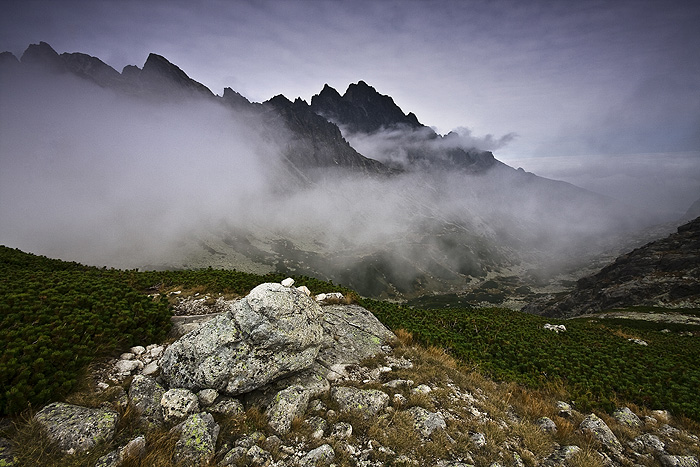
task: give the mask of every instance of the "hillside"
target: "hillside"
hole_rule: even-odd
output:
[[[565,321],[565,330],[552,331],[547,326],[563,322],[502,309],[419,309],[362,298],[345,288],[306,277],[294,278],[314,294],[341,291],[349,300],[315,304],[300,288],[278,285],[284,275],[261,276],[221,270],[143,272],[100,269],[40,257],[1,247],[0,257],[3,274],[1,302],[13,304],[3,313],[2,383],[6,412],[24,412],[14,429],[4,420],[1,424],[0,454],[6,462],[18,457],[22,465],[96,465],[97,460],[124,459],[127,465],[172,465],[191,456],[212,456],[219,465],[247,465],[258,462],[277,466],[314,465],[317,460],[341,465],[383,466],[415,461],[435,465],[553,465],[590,466],[638,464],[652,466],[697,461],[699,427],[684,416],[698,421],[698,325],[654,326],[637,322],[605,322],[587,319]],[[192,354],[187,340],[197,339],[197,353],[229,336],[223,314],[237,319],[237,326],[252,326],[248,352],[216,350],[219,359],[243,354],[266,359],[265,375],[285,361],[285,333],[297,312],[307,317],[293,326],[310,326],[322,316],[324,332],[336,337],[307,340],[311,330],[289,334],[294,339],[307,339],[298,345],[321,345],[315,371],[325,371],[328,389],[294,375],[287,390],[276,383],[259,394],[243,389],[233,398],[224,394],[243,384],[237,378],[234,386],[204,373],[178,370],[191,359],[208,357]],[[212,401],[207,390],[200,391],[202,412],[197,415],[177,401],[163,405],[164,429],[145,428],[136,409],[152,418],[149,391],[166,384],[188,388],[194,376],[217,386]],[[72,414],[114,420],[114,434],[94,448],[69,450],[72,437],[50,424]],[[41,375],[51,382],[63,377],[73,382],[48,395],[39,391],[37,352],[56,329],[66,329],[66,347],[54,349],[78,356],[76,366],[55,363],[43,367]],[[203,317],[207,324],[178,340],[161,340],[169,325],[162,320],[164,312],[219,313]],[[366,418],[341,404],[350,395],[380,397],[376,417]],[[216,432],[195,454],[184,449],[183,433],[210,419],[201,429]],[[282,312],[278,326],[251,324],[274,311],[280,306],[302,307],[293,313]],[[123,326],[147,316],[149,334],[125,334]],[[273,400],[290,396],[283,412],[300,418],[278,418]],[[255,364],[240,366],[253,378],[260,377]],[[98,301],[102,289],[115,298],[109,305]],[[264,351],[268,342],[275,347],[276,358],[270,361]],[[175,433],[170,427],[189,416],[195,417]],[[85,329],[79,342],[74,339],[83,322],[94,323]],[[71,422],[72,432],[89,429],[80,422]],[[93,352],[89,339],[100,339],[99,353]],[[187,397],[185,388],[165,391]],[[246,306],[259,307],[257,314],[247,315]],[[220,337],[205,339],[205,327]],[[22,385],[23,403],[17,397],[16,385]],[[291,302],[272,297],[291,293]],[[114,323],[105,318],[114,312],[120,319]],[[54,401],[67,401],[69,405],[45,405]],[[82,440],[98,436],[87,430]],[[20,347],[25,358],[12,354]],[[298,399],[294,394],[315,394]]]
[[[679,310],[700,308],[700,217],[677,228],[677,232],[667,237],[647,244],[619,257],[613,262],[595,274],[581,279],[577,282],[574,290],[560,296],[543,298],[527,306],[524,311],[553,317],[566,318],[617,308],[626,308],[636,306],[669,308]]]

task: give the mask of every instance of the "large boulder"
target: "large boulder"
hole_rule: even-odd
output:
[[[364,308],[357,305],[330,305],[323,307],[323,327],[329,344],[320,351],[318,361],[327,371],[347,365],[359,363],[363,360],[374,356],[382,352],[382,346],[386,345],[395,339],[395,335],[388,329],[370,312]]]
[[[169,386],[197,390],[209,388],[231,395],[243,394],[291,374],[311,367],[319,351],[322,339],[321,310],[318,304],[304,293],[292,287],[286,287],[280,284],[266,283],[254,288],[247,297],[234,303],[229,310],[187,334],[168,347],[160,361],[161,375]]]
[[[114,436],[118,420],[118,414],[112,410],[100,409],[93,409],[59,402],[55,402],[46,406],[35,415],[35,419],[45,431],[49,439],[56,443],[63,452],[71,453],[88,450],[102,441],[110,441]]]

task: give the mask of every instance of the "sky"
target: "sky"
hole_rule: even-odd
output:
[[[402,109],[442,134],[458,129],[490,143],[497,158],[513,166],[631,200],[698,199],[700,191],[700,2],[688,0],[617,0],[613,1],[491,0],[403,0],[345,1],[333,0],[191,1],[1,0],[0,48],[20,56],[30,43],[47,42],[58,52],[82,52],[98,57],[119,71],[127,64],[142,66],[150,52],[159,53],[220,96],[227,86],[258,103],[278,94],[309,101],[326,83],[343,93],[349,84],[362,79],[393,99]],[[610,176],[605,183],[599,177],[601,170]],[[671,184],[659,182],[678,176]]]

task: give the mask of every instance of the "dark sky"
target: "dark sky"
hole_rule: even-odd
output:
[[[599,182],[589,165],[617,171],[639,166],[669,177],[680,172],[686,179],[677,189],[700,190],[700,2],[686,0],[578,1],[515,0],[415,1],[408,0],[340,1],[330,0],[258,1],[145,1],[3,0],[0,21],[0,48],[20,56],[28,44],[46,40],[59,52],[84,52],[98,57],[118,70],[129,63],[142,66],[149,52],[161,54],[219,95],[227,85],[254,101],[263,101],[279,93],[308,100],[327,83],[343,93],[348,84],[362,79],[393,98],[405,112],[413,111],[421,122],[443,134],[458,127],[476,137],[500,141],[504,135],[518,135],[502,147],[492,146],[499,160],[544,175],[567,179],[576,183]],[[616,174],[621,181],[642,186],[633,173]]]

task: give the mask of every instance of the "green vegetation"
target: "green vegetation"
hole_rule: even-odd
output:
[[[633,402],[653,408],[664,408],[700,421],[700,366],[700,341],[697,337],[659,331],[676,326],[640,321],[579,319],[562,321],[496,308],[469,309],[465,308],[419,309],[362,298],[361,304],[369,309],[390,328],[405,328],[424,344],[442,347],[461,361],[468,362],[495,378],[514,381],[536,388],[563,384],[581,411],[594,406],[612,410],[616,400]],[[559,334],[542,328],[546,322],[566,325],[567,331]],[[650,344],[646,347],[627,340],[640,339]],[[693,329],[685,324],[684,329]]]
[[[169,329],[169,311],[166,304],[152,299],[136,290],[112,271],[89,267],[27,254],[0,246],[0,341],[4,343],[0,359],[0,414],[9,414],[21,411],[29,405],[40,406],[69,392],[75,385],[80,371],[97,356],[108,355],[117,349],[143,342],[162,340]]]
[[[496,308],[471,308],[455,303],[450,306],[417,308],[369,299],[355,298],[391,329],[407,329],[421,343],[442,348],[464,363],[494,378],[521,383],[533,388],[565,387],[581,411],[599,407],[609,410],[618,402],[629,401],[652,408],[664,408],[700,421],[700,366],[700,340],[694,327],[640,321],[579,319],[562,321]],[[243,295],[262,282],[279,282],[286,276],[279,274],[257,275],[228,270],[160,271],[141,272],[94,268],[32,255],[0,246],[0,337],[5,346],[0,355],[0,413],[18,413],[30,404],[35,407],[60,398],[72,389],[82,369],[96,357],[118,353],[131,345],[152,343],[164,338],[169,328],[170,309],[167,302],[147,295],[182,288],[201,292]],[[314,293],[337,291],[356,296],[351,290],[331,283],[301,276],[292,276],[298,285],[306,285]],[[543,329],[545,322],[566,325],[567,331],[559,334]],[[649,345],[644,347],[627,340],[633,338],[645,340]],[[696,336],[678,335],[680,330],[695,331]]]
[[[97,357],[112,356],[136,344],[147,344],[162,341],[169,331],[171,312],[167,301],[149,297],[148,293],[174,287],[193,288],[239,295],[243,295],[262,282],[280,281],[287,276],[279,274],[261,276],[233,271],[204,270],[140,272],[132,270],[101,269],[24,253],[18,250],[0,246],[0,342],[4,343],[0,355],[0,415],[19,413],[30,406],[38,407],[61,398],[74,388],[82,370]],[[298,285],[306,285],[316,293],[347,290],[329,283],[306,277],[294,277]]]

